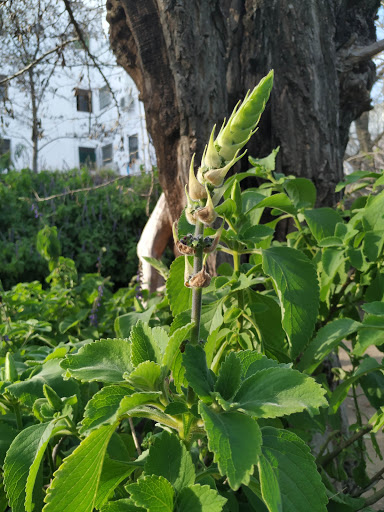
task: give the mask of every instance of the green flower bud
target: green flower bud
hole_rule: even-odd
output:
[[[44,383],[43,388],[43,393],[49,404],[55,411],[61,411],[63,407],[63,403],[61,399],[57,393],[48,385]]]
[[[5,381],[10,382],[14,382],[18,380],[18,374],[14,360],[12,354],[8,351],[5,358]]]
[[[199,182],[208,183],[216,187],[220,187],[223,183],[226,176],[232,166],[245,155],[245,152],[239,156],[237,156],[239,149],[235,154],[234,158],[223,167],[221,168],[209,169],[203,170],[203,168],[199,168],[198,175]]]
[[[197,220],[196,217],[196,210],[199,206],[199,202],[194,202],[189,195],[187,189],[187,184],[185,187],[185,192],[187,199],[187,206],[185,210],[185,215],[188,222],[192,225],[196,225]]]
[[[192,200],[199,200],[204,199],[208,196],[207,195],[206,191],[203,185],[196,179],[194,171],[194,161],[195,153],[192,158],[190,166],[189,179],[189,194]]]
[[[209,226],[214,222],[217,217],[217,215],[214,209],[214,207],[211,196],[207,188],[207,193],[208,197],[207,202],[205,207],[196,210],[196,216],[198,220],[208,226]]]

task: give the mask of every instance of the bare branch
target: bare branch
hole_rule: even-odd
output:
[[[374,43],[365,47],[361,47],[355,46],[351,48],[346,57],[346,60],[351,64],[356,64],[365,61],[369,60],[376,55],[383,51],[384,51],[384,40],[381,40]]]
[[[355,442],[366,434],[372,430],[373,426],[371,425],[367,425],[349,438],[343,442],[332,452],[326,455],[319,458],[318,461],[319,464],[324,467],[342,452],[346,448]]]
[[[63,0],[67,11],[71,21],[75,29],[77,35],[84,48],[94,65],[101,75],[107,86],[110,92],[115,103],[117,109],[117,113],[118,121],[120,120],[120,111],[117,99],[114,92],[111,87],[108,80],[102,70],[95,56],[91,53],[89,48],[86,42],[81,29],[74,16],[69,0]]]
[[[34,67],[48,56],[58,51],[69,44],[75,42],[79,40],[78,38],[74,38],[66,41],[45,53],[33,61],[25,67],[12,75],[4,78],[5,79],[0,80],[0,86],[10,81],[27,72]]]
[[[353,496],[357,497],[368,491],[377,481],[381,479],[384,473],[384,467],[371,477],[368,484],[362,489],[357,492],[353,493]]]
[[[367,498],[365,498],[365,503],[363,507],[356,512],[358,512],[361,510],[365,510],[367,506],[372,505],[378,501],[383,497],[384,497],[384,487],[369,497]]]

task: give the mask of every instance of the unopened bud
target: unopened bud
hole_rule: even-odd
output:
[[[216,125],[215,125],[212,130],[208,146],[202,158],[201,167],[214,168],[220,168],[224,162],[223,158],[219,154],[215,147],[214,140],[214,136]]]
[[[186,285],[187,286],[193,288],[203,288],[209,286],[211,280],[211,276],[207,273],[204,266],[201,271],[195,274],[191,277]]]
[[[196,216],[198,220],[208,226],[209,226],[214,222],[217,217],[217,215],[214,209],[214,208],[211,196],[208,191],[208,189],[207,188],[207,193],[208,197],[207,202],[205,207],[196,210]]]
[[[187,199],[187,206],[185,209],[185,215],[188,222],[192,225],[196,225],[197,220],[196,217],[196,209],[199,205],[199,203],[192,200],[188,193],[187,186],[186,184],[185,188],[185,192]]]
[[[189,194],[192,200],[199,200],[204,199],[208,196],[207,195],[206,191],[203,185],[201,185],[197,179],[194,172],[194,159],[195,155],[193,155],[191,162],[189,176]]]
[[[199,179],[205,183],[209,183],[215,187],[221,187],[227,174],[233,165],[245,155],[246,151],[237,157],[239,150],[238,149],[231,161],[227,163],[224,167],[220,168],[204,170],[201,167],[198,172]]]
[[[178,239],[178,233],[177,222],[176,220],[173,224],[173,228],[172,226],[173,232],[174,242],[177,249],[180,253],[186,255],[190,255],[195,254],[195,250],[194,248],[189,246],[182,241]]]
[[[5,381],[10,382],[14,382],[18,380],[18,374],[14,360],[12,354],[8,351],[5,358]]]

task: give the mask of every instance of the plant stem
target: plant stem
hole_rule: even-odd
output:
[[[199,341],[200,337],[200,324],[201,316],[202,294],[202,288],[192,288],[192,308],[191,321],[195,323],[191,331],[191,336],[190,343],[193,345],[197,345]],[[203,266],[203,248],[202,244],[198,244],[195,255],[194,254],[193,270],[194,274],[195,274],[201,271]],[[194,236],[197,238],[202,237],[204,231],[204,227],[203,223],[199,222],[196,223]]]
[[[348,439],[342,443],[332,452],[322,457],[318,458],[318,463],[324,467],[342,452],[346,448],[358,440],[373,429],[372,425],[367,425]]]
[[[16,419],[16,422],[18,430],[22,430],[23,429],[23,425],[22,418],[20,410],[20,406],[18,402],[17,402],[13,404],[13,407]]]
[[[131,433],[134,443],[136,449],[139,456],[142,454],[141,448],[136,433],[133,423],[133,421],[131,417],[128,418],[128,419],[131,431]]]

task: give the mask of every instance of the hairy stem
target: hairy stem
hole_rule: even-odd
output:
[[[194,325],[191,331],[191,337],[190,341],[192,345],[197,345],[199,341],[200,337],[200,324],[201,316],[202,294],[202,288],[192,288],[192,309],[191,320],[194,324]],[[201,271],[203,266],[203,245],[199,243],[194,256],[193,269],[194,274],[195,274]],[[197,221],[194,236],[197,238],[202,237],[204,229],[203,223]]]

